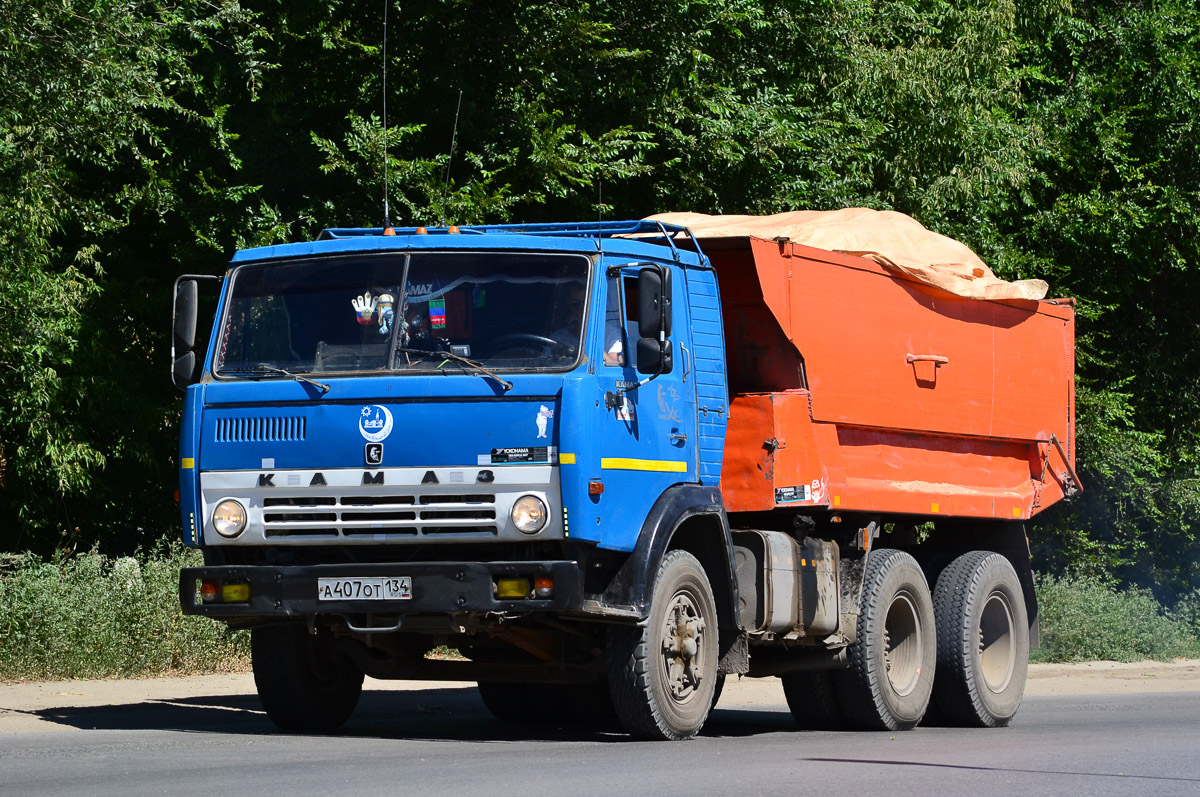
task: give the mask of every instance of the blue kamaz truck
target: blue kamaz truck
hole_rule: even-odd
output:
[[[871,381],[849,358],[835,369],[822,366],[821,349],[843,345],[853,332],[828,327],[801,335],[804,317],[834,310],[834,324],[854,325],[859,309],[828,306],[838,279],[863,279],[911,304],[914,291],[933,292],[948,310],[927,309],[950,349],[963,339],[963,307],[992,304],[921,289],[861,258],[754,238],[698,243],[683,227],[637,222],[326,230],[318,240],[239,251],[222,277],[182,276],[176,283],[173,379],[185,391],[178,467],[185,541],[203,550],[204,565],[181,572],[182,609],[251,631],[254,678],[267,715],[284,730],[311,731],[337,728],[352,715],[365,678],[474,680],[489,711],[504,720],[614,720],[637,738],[686,739],[700,731],[727,675],[782,676],[791,709],[802,727],[912,728],[935,702],[940,717],[967,724],[1002,725],[1017,711],[1035,613],[1024,521],[1072,488],[1070,394],[1062,372],[1043,367],[1026,388],[1050,397],[1054,428],[1006,432],[1004,440],[923,427],[920,402],[897,431],[826,415],[816,397],[849,377]],[[859,476],[881,462],[962,473],[966,486],[909,479],[891,491]],[[993,325],[1044,324],[1061,342],[1070,331],[1070,307],[1033,302]],[[197,351],[198,282],[220,282],[215,322],[204,351]],[[935,367],[944,390],[952,390],[956,355],[939,351],[897,368]],[[830,268],[818,291],[803,290],[807,269]],[[996,467],[958,467],[975,445]],[[907,400],[900,386],[890,400],[902,408]],[[462,657],[430,656],[444,645]],[[732,302],[723,309],[718,274]]]

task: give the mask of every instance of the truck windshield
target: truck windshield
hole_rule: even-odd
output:
[[[214,370],[218,376],[280,378],[272,368],[297,373],[346,374],[443,371],[465,373],[474,362],[494,371],[560,370],[572,367],[579,358],[590,261],[585,256],[471,252],[467,253],[418,253],[306,259],[242,267],[235,271],[215,355]]]

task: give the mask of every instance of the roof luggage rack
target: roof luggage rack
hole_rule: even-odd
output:
[[[470,225],[451,227],[392,227],[397,235],[417,234],[421,230],[430,235],[465,234],[510,234],[565,237],[595,237],[606,238],[636,235],[659,235],[670,238],[683,234],[691,236],[690,231],[685,227],[646,220],[624,221],[561,222],[522,224]],[[318,240],[385,235],[385,227],[367,228],[327,228],[318,236]]]

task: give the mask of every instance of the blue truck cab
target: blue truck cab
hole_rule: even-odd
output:
[[[732,553],[718,486],[728,405],[718,293],[712,268],[685,230],[647,221],[585,224],[327,230],[314,241],[237,251],[223,280],[215,320],[201,368],[195,355],[196,277],[176,282],[175,381],[186,390],[179,461],[184,541],[203,550],[205,563],[180,575],[183,610],[252,630],[253,663],[261,697],[273,719],[285,728],[327,728],[348,718],[365,673],[378,677],[460,678],[480,681],[485,700],[499,716],[529,711],[536,704],[613,690],[603,653],[621,633],[636,645],[671,538],[691,549],[681,573],[705,568],[721,574],[711,595],[675,600],[671,618],[691,647],[674,679],[674,698],[691,718],[660,720],[648,708],[625,724],[650,736],[690,736],[709,709],[721,649],[734,646]],[[423,655],[439,643],[457,647],[468,660],[434,663]],[[726,617],[722,645],[715,611]],[[297,663],[323,661],[318,674]]]

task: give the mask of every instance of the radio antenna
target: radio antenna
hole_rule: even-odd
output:
[[[598,200],[597,211],[598,217],[597,240],[597,251],[602,252],[602,245],[603,229],[602,225],[603,211],[602,186],[602,179],[598,179],[597,189],[598,191]]]
[[[445,216],[446,205],[448,204],[448,200],[450,180],[450,168],[455,149],[456,134],[461,108],[461,103],[464,91],[460,90],[458,100],[454,124],[452,130],[452,135],[445,173],[443,199],[443,217],[441,220],[441,226],[445,226],[446,221]]]
[[[387,108],[387,20],[389,0],[384,0],[383,26],[382,63],[382,113],[384,181],[383,192],[384,226],[385,230],[391,227],[389,207],[389,174]]]

